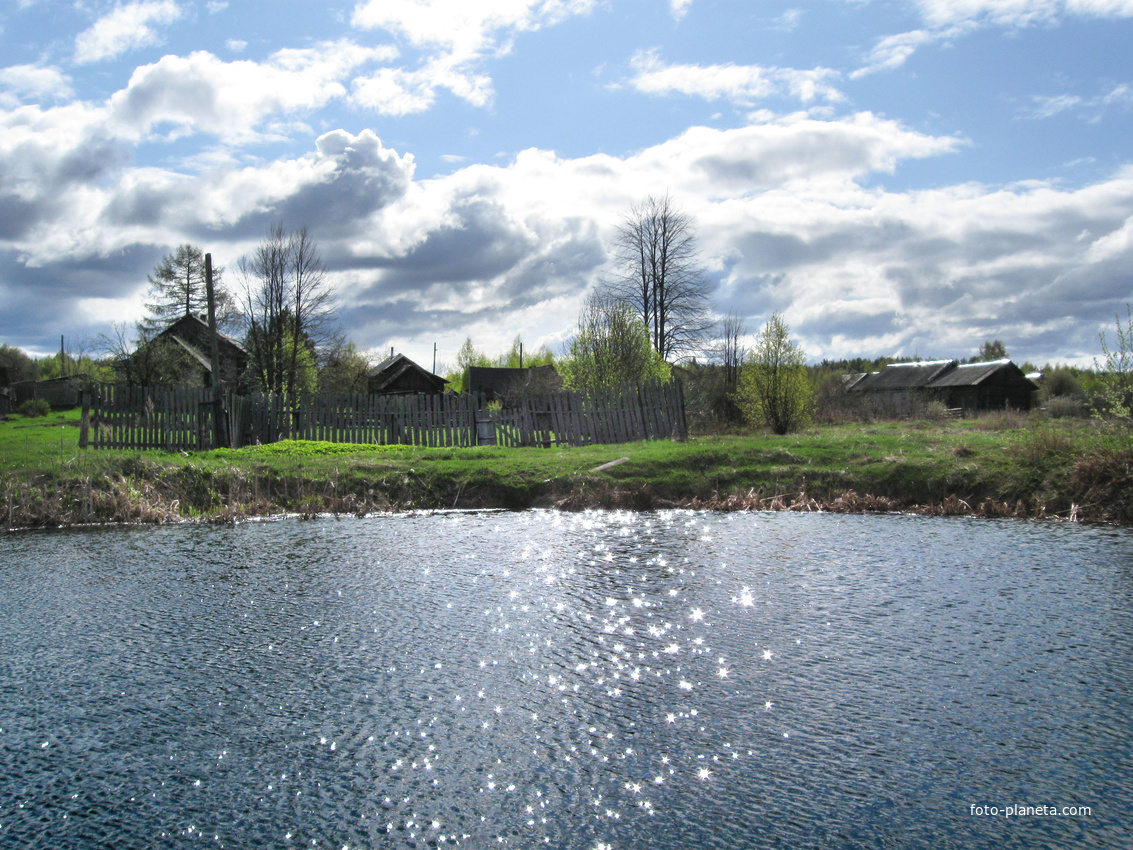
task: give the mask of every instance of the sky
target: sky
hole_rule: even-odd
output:
[[[1133,292],[1133,0],[817,0],[805,3],[746,0],[202,0],[5,0],[0,15],[0,339],[34,354],[97,349],[96,339],[143,316],[149,271],[180,243],[198,245],[239,285],[238,264],[276,224],[308,228],[322,251],[343,332],[364,351],[401,351],[424,365],[452,363],[466,337],[491,356],[506,351],[514,337],[560,351],[574,328],[587,291],[611,272],[613,233],[631,205],[664,193],[693,218],[714,310],[741,316],[752,334],[779,311],[811,361],[864,356],[969,357],[987,340],[1000,339],[1015,362],[1091,364]]]

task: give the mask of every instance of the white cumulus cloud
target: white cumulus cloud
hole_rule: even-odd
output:
[[[86,64],[113,58],[128,51],[158,43],[161,38],[155,27],[171,24],[181,16],[181,10],[174,0],[153,0],[149,2],[136,2],[118,6],[76,37],[74,59],[77,64]]]
[[[805,70],[726,63],[710,65],[670,64],[663,61],[656,50],[639,51],[630,61],[635,74],[625,84],[642,93],[660,96],[679,94],[711,100],[726,100],[739,105],[751,105],[772,96],[789,95],[805,103],[815,100],[838,101],[844,97],[829,81],[839,76],[837,71],[825,68]]]
[[[164,126],[180,133],[205,132],[233,141],[250,141],[260,136],[264,123],[277,116],[294,115],[319,108],[330,101],[347,96],[346,79],[363,64],[391,59],[395,52],[389,47],[367,48],[345,40],[307,48],[280,50],[261,63],[248,60],[226,62],[203,50],[186,56],[167,55],[155,63],[137,68],[126,87],[112,96],[108,104],[113,120],[123,134],[144,135]]]
[[[58,68],[24,64],[0,68],[0,107],[12,108],[19,103],[31,100],[64,100],[74,96],[70,78]]]

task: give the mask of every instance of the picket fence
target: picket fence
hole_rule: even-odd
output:
[[[226,436],[225,444],[232,447],[290,439],[369,444],[400,444],[437,447],[488,445],[523,446],[581,445],[687,438],[683,396],[680,384],[651,382],[592,390],[526,394],[503,405],[489,405],[481,394],[421,395],[316,394],[291,397],[284,394],[238,396],[227,392],[215,403],[208,388],[143,388],[97,384],[84,394],[80,445],[98,448],[197,450],[217,447],[217,431]],[[222,428],[216,428],[216,416],[223,417]]]

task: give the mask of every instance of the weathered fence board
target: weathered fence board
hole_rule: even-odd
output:
[[[214,448],[213,416],[222,415],[231,446],[299,439],[368,444],[403,444],[440,447],[485,445],[528,446],[579,445],[665,439],[684,439],[687,435],[682,391],[679,383],[653,383],[576,392],[534,393],[520,398],[505,407],[489,407],[482,395],[420,395],[392,396],[348,394],[222,396],[218,409],[209,388],[143,388],[95,384],[84,401],[84,444],[97,448],[158,448],[170,451]]]

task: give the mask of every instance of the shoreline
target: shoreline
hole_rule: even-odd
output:
[[[893,422],[817,427],[784,438],[765,434],[703,435],[687,440],[544,448],[435,448],[287,441],[245,448],[195,452],[79,450],[76,427],[64,419],[0,423],[0,488],[0,529],[67,528],[195,522],[228,523],[255,517],[345,515],[462,509],[487,510],[686,509],[716,511],[807,511],[1042,519],[1133,526],[1133,441],[1128,433],[1091,422],[1002,414],[973,420]]]
[[[832,498],[814,498],[805,492],[764,496],[757,493],[718,495],[677,500],[655,498],[646,490],[593,485],[600,482],[589,481],[579,490],[553,502],[501,505],[496,500],[452,505],[369,503],[346,496],[317,502],[308,498],[302,509],[264,502],[223,504],[208,512],[180,513],[177,500],[158,499],[151,503],[131,501],[128,509],[107,516],[105,499],[92,497],[88,507],[75,506],[76,510],[60,513],[22,508],[15,500],[0,507],[7,512],[0,533],[117,528],[137,528],[164,525],[226,525],[294,519],[307,520],[357,518],[392,515],[510,512],[541,510],[573,513],[591,510],[623,510],[643,512],[672,510],[723,513],[817,513],[841,515],[891,515],[1003,519],[1124,526],[1129,524],[1085,511],[1073,503],[1068,511],[1049,510],[1046,505],[985,499],[974,504],[955,495],[935,502],[905,502],[889,497],[846,491]]]

